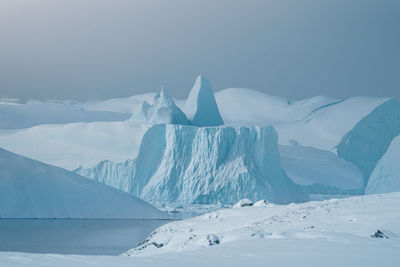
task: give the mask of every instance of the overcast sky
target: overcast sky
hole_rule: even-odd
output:
[[[400,97],[400,0],[299,0],[288,1],[250,0],[246,1],[224,0],[153,0],[0,0],[0,97],[48,99],[70,99],[81,100],[128,96],[139,93],[158,90],[161,84],[165,85],[170,95],[182,98],[187,96],[196,76],[201,73],[210,80],[215,91],[230,87],[242,87],[251,88],[291,99],[299,99],[321,94],[336,97],[346,97],[357,95],[389,96]]]

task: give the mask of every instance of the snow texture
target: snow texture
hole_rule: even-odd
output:
[[[184,106],[184,110],[192,125],[199,126],[218,126],[224,124],[217,105],[211,85],[207,79],[203,75],[198,76],[192,89],[186,101]]]
[[[195,203],[227,203],[232,204],[243,198],[248,198],[253,200],[264,199],[278,203],[302,202],[308,199],[306,194],[292,182],[281,167],[276,134],[275,130],[270,126],[258,127],[199,127],[178,125],[155,125],[146,132],[143,138],[137,160],[116,164],[109,162],[104,162],[94,168],[76,170],[79,174],[116,187],[148,201]]]
[[[69,171],[20,156],[0,148],[0,218],[75,218],[138,219],[159,219],[168,218],[165,214],[149,204],[131,195],[108,186],[90,180]]]
[[[395,238],[400,234],[400,226],[398,222],[400,214],[400,192],[390,194],[365,196],[342,199],[333,199],[320,202],[310,202],[299,204],[266,206],[262,207],[245,207],[238,209],[228,209],[216,211],[196,217],[163,225],[151,233],[141,245],[123,254],[129,256],[144,256],[148,257],[158,254],[198,250],[211,246],[209,237],[219,242],[214,242],[213,246],[220,246],[232,244],[231,246],[244,246],[241,244],[254,244],[260,239],[268,239],[272,240],[266,252],[280,239],[303,240],[304,245],[313,240],[324,240],[328,243],[339,243],[343,245],[359,240],[357,243],[368,243],[373,241],[371,237],[377,230]],[[400,244],[398,238],[392,244],[398,248]],[[385,243],[379,243],[382,247]]]
[[[368,194],[384,193],[400,191],[400,135],[393,140],[388,149],[378,163],[371,175],[364,193]]]
[[[337,147],[338,156],[358,166],[364,176],[364,184],[367,185],[369,177],[377,164],[388,148],[393,139],[400,134],[400,105],[394,98],[384,103],[376,108],[369,114],[357,123],[352,130],[347,133]]]

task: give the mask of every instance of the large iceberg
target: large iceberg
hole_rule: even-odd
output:
[[[388,149],[379,162],[372,173],[369,179],[365,192],[367,194],[386,193],[400,191],[400,165],[399,167],[400,159],[400,135],[393,140]]]
[[[121,189],[148,201],[161,202],[202,203],[234,203],[243,198],[248,198],[252,200],[266,199],[276,203],[302,202],[308,200],[308,196],[303,192],[301,188],[293,183],[281,167],[276,132],[271,126],[259,127],[199,127],[178,125],[163,125],[152,126],[145,134],[136,160],[131,160],[121,163],[104,162],[93,168],[75,170],[80,174]]]
[[[87,179],[72,172],[15,154],[0,148],[0,218],[49,218],[112,219],[160,219],[167,218],[167,216],[149,204],[129,194],[97,182]]]
[[[199,126],[218,126],[224,124],[217,105],[212,88],[209,81],[203,75],[198,76],[186,102],[185,101],[184,110],[192,125]]]
[[[394,137],[400,134],[400,105],[394,98],[382,104],[376,108],[369,114],[357,123],[352,130],[347,133],[342,139],[340,143],[337,147],[337,152],[338,156],[355,164],[360,169],[364,176],[364,184],[368,184],[368,179],[378,162],[387,150]]]

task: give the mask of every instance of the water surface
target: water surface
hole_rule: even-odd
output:
[[[92,219],[88,220],[82,219],[0,219],[0,251],[12,251],[42,253],[78,254],[93,255],[117,255],[131,248],[135,247],[147,237],[153,230],[162,225],[169,222],[168,220],[102,220]]]

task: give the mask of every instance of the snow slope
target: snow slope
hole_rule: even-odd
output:
[[[121,163],[104,162],[94,168],[76,170],[79,174],[116,187],[149,201],[193,203],[233,203],[244,197],[256,200],[263,198],[279,203],[285,203],[306,201],[307,197],[300,188],[294,185],[281,167],[277,142],[277,136],[275,131],[271,126],[259,127],[198,127],[178,125],[155,125],[146,132],[143,138],[138,155],[135,161],[128,161]]]
[[[198,76],[192,89],[185,103],[184,107],[184,111],[191,122],[192,125],[199,126],[216,126],[224,124],[219,111],[214,95],[212,88],[208,80],[203,76]]]
[[[168,95],[165,89],[162,87],[160,92],[154,97],[153,104],[150,104],[146,101],[143,102],[139,109],[134,112],[131,119],[132,121],[137,123],[158,124],[163,124],[161,123],[170,124],[181,124],[186,125],[190,124],[186,116],[176,105],[172,99]]]
[[[0,218],[97,218],[120,219],[161,219],[167,217],[163,213],[147,203],[131,195],[88,179],[66,170],[23,157],[0,148]]]
[[[231,88],[217,92],[215,95],[220,111],[225,123],[229,125],[273,125],[278,132],[279,140],[279,144],[287,145],[293,140],[304,146],[311,146],[315,148],[326,150],[332,150],[341,140],[344,135],[353,128],[355,124],[372,111],[372,110],[386,101],[390,98],[366,97],[355,97],[343,100],[339,100],[323,96],[319,96],[299,101],[292,102],[282,98],[270,96],[250,89]]]
[[[357,123],[352,130],[347,133],[337,147],[338,156],[343,158],[348,161],[354,163],[361,171],[364,175],[365,186],[368,182],[368,178],[380,159],[384,154],[388,148],[394,137],[400,134],[400,103],[394,99],[392,99],[379,106]]]
[[[90,111],[76,105],[67,103],[41,102],[32,100],[25,104],[7,103],[0,103],[0,130],[11,129],[19,129],[26,128],[42,124],[62,124],[74,122],[112,121],[122,121],[128,119],[131,115],[107,111]]]
[[[281,205],[269,205],[262,207],[247,207],[215,211],[204,215],[180,221],[173,222],[162,226],[156,230],[140,245],[124,254],[130,256],[147,256],[165,253],[199,250],[206,247],[231,246],[249,246],[261,239],[267,239],[271,240],[265,248],[264,254],[274,247],[275,242],[279,244],[279,239],[286,239],[300,241],[305,245],[312,240],[318,240],[326,242],[324,246],[329,247],[329,243],[338,243],[342,246],[351,243],[355,245],[375,242],[371,236],[378,230],[384,233],[389,239],[393,239],[392,243],[376,242],[377,246],[393,246],[393,252],[400,247],[400,226],[398,222],[400,218],[400,192],[391,194],[354,197],[339,200],[335,199],[319,202],[310,202],[301,204]],[[310,258],[318,257],[318,253],[314,251]],[[392,266],[397,266],[394,261]]]
[[[392,192],[400,191],[400,135],[394,138],[386,152],[380,160],[370,176],[365,192],[367,194],[385,193]]]
[[[287,146],[281,145],[279,147],[281,159],[281,163],[283,168],[294,183],[302,185],[306,192],[313,194],[336,194],[363,193],[363,175],[356,166],[340,158],[335,154],[329,151],[316,149],[311,147],[305,147],[298,145]]]

